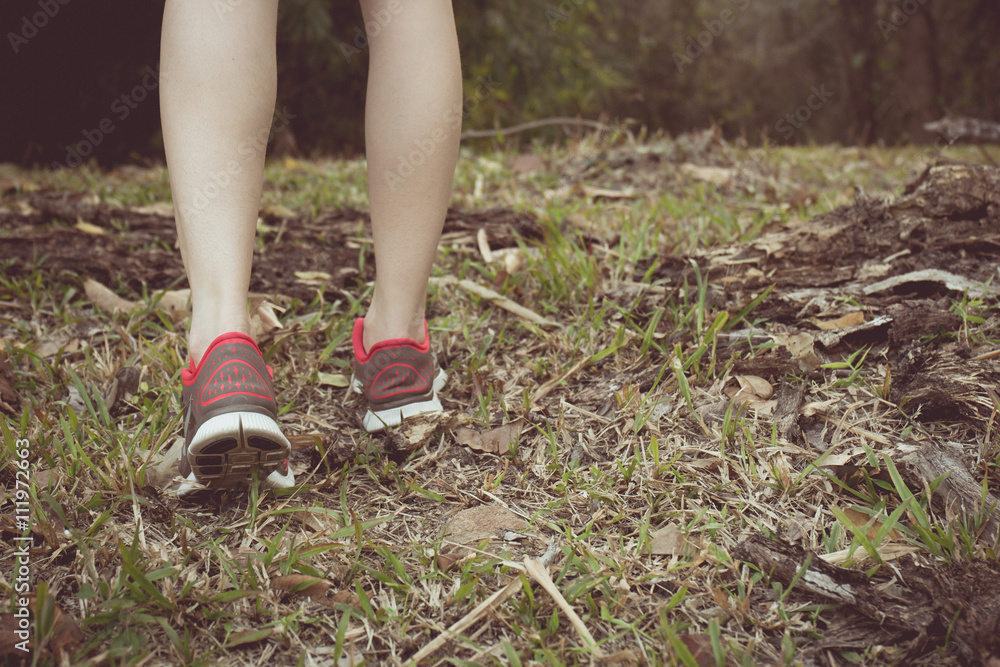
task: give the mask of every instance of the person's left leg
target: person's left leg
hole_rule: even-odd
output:
[[[462,119],[462,80],[454,15],[451,0],[360,0],[369,31],[370,63],[365,123],[368,185],[377,273],[372,301],[364,319],[354,325],[355,373],[369,406],[362,424],[369,432],[397,424],[406,417],[442,409],[435,393],[444,377],[435,366],[424,321],[427,287],[452,190]]]

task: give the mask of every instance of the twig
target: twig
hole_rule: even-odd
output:
[[[587,645],[595,658],[601,658],[603,654],[586,625],[554,584],[549,575],[547,565],[543,565],[538,559],[526,559],[525,564],[528,574],[540,584],[552,597],[556,603],[566,614],[570,622]]]
[[[549,393],[561,382],[565,380],[588,364],[590,356],[583,358],[563,374],[543,384],[531,395],[530,399],[532,403],[536,403]]]
[[[503,603],[513,595],[521,585],[521,579],[517,577],[512,579],[505,587],[497,591],[416,653],[406,665],[416,665],[432,655],[467,628],[474,624],[477,620],[493,607]],[[558,550],[553,539],[543,556],[539,559],[528,559],[524,562],[527,567],[531,563],[538,563],[547,568]]]
[[[435,284],[454,284],[468,292],[488,300],[497,306],[529,322],[540,325],[557,326],[556,322],[547,319],[529,309],[514,302],[491,289],[482,286],[470,280],[458,280],[452,277],[445,277],[441,278],[431,278],[430,283]]]
[[[485,130],[467,130],[461,134],[461,139],[472,138],[487,138],[518,133],[543,127],[559,125],[563,126],[570,125],[583,126],[605,131],[612,130],[611,126],[597,121],[586,119],[567,117],[553,117],[544,119],[522,123],[511,127]]]

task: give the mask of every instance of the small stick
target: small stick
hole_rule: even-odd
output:
[[[593,128],[598,130],[607,131],[612,129],[609,125],[594,120],[566,117],[554,117],[524,123],[510,127],[485,130],[466,130],[461,135],[461,139],[472,138],[488,138],[518,133],[547,126],[560,125],[573,125]]]
[[[407,665],[416,665],[433,654],[464,630],[473,624],[494,606],[501,604],[511,597],[521,585],[521,579],[518,577],[513,579],[503,588],[497,591],[458,621],[425,646],[413,656]],[[546,568],[558,551],[554,539],[540,559],[526,559],[525,566],[532,562],[541,564]]]
[[[528,574],[538,582],[552,597],[557,604],[565,613],[573,626],[591,651],[595,658],[602,658],[602,652],[585,624],[561,593],[550,578],[547,567],[536,559],[526,559],[525,564]]]
[[[491,250],[487,233],[485,228],[480,228],[477,233],[477,244],[481,254],[485,263],[489,264],[494,261],[494,256]]]
[[[470,280],[458,280],[452,277],[431,278],[430,283],[435,284],[454,284],[468,292],[488,300],[497,306],[531,323],[542,325],[556,326],[557,323],[547,319],[529,309],[514,302],[491,289],[482,286]]]
[[[590,357],[584,357],[572,367],[563,374],[543,384],[531,395],[530,399],[532,403],[536,403],[553,390],[558,384],[583,368],[590,361]]]

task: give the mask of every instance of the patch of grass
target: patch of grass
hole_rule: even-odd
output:
[[[55,608],[79,620],[81,631],[68,650],[71,664],[308,664],[353,656],[372,664],[402,663],[513,580],[518,589],[433,657],[427,664],[580,664],[591,660],[587,643],[555,599],[515,565],[554,538],[560,548],[551,568],[552,581],[606,654],[650,665],[692,665],[696,646],[716,665],[791,664],[817,645],[831,608],[800,596],[800,580],[768,588],[762,574],[731,560],[732,547],[748,534],[788,535],[877,577],[892,564],[885,549],[903,544],[940,564],[996,555],[980,536],[982,516],[944,518],[932,510],[935,489],[907,489],[894,465],[886,434],[925,432],[900,418],[869,348],[825,360],[819,375],[770,379],[804,388],[812,436],[832,443],[825,455],[785,439],[764,409],[728,402],[717,420],[699,409],[719,401],[736,364],[772,351],[750,334],[737,346],[727,336],[733,331],[768,327],[769,283],[730,310],[718,306],[716,280],[708,263],[691,262],[687,283],[672,288],[661,269],[680,255],[781,231],[852,200],[855,186],[874,194],[894,192],[923,166],[927,151],[905,148],[733,148],[722,157],[737,177],[723,188],[685,177],[664,156],[655,169],[633,166],[634,146],[596,136],[568,146],[537,149],[547,168],[530,174],[511,170],[512,151],[462,152],[453,204],[466,209],[508,208],[534,215],[543,241],[513,240],[521,264],[488,263],[465,241],[444,244],[434,275],[476,281],[558,323],[537,328],[442,281],[431,289],[428,309],[434,345],[450,376],[444,403],[463,425],[483,430],[520,418],[526,423],[514,454],[484,455],[456,443],[451,429],[437,429],[413,452],[390,436],[358,434],[347,389],[317,384],[320,371],[349,375],[350,326],[371,296],[367,284],[282,302],[281,329],[264,337],[263,348],[276,373],[284,428],[310,444],[292,457],[301,489],[274,494],[259,487],[202,505],[177,503],[156,467],[179,435],[179,370],[185,362],[184,325],[155,308],[155,294],[130,294],[151,304],[123,316],[94,309],[81,291],[83,276],[51,273],[43,258],[0,266],[0,335],[21,407],[1,419],[3,508],[11,516],[15,441],[31,442],[33,570],[44,611],[35,619],[36,636],[53,645]],[[290,160],[268,164],[263,203],[312,218],[330,207],[366,208],[365,168],[360,160]],[[85,193],[126,208],[170,200],[163,168],[103,171],[87,169],[32,174],[39,187]],[[457,511],[483,503],[506,508],[529,522],[523,538],[483,538],[449,570],[439,558],[455,548],[442,530]],[[965,345],[997,340],[993,303],[966,297],[954,304]],[[827,459],[847,451],[890,477],[863,472],[859,484],[848,484],[827,470]],[[983,489],[1000,489],[1000,456],[993,427],[982,442]],[[109,405],[106,396],[118,368],[139,368],[140,387],[123,403]],[[275,578],[295,575],[323,581],[325,594],[307,596],[308,582],[288,590],[271,586]],[[887,651],[872,649],[839,654],[865,664],[890,664]],[[676,528],[677,544],[653,541],[665,526]],[[135,233],[123,218],[106,233],[126,237]],[[370,244],[358,243],[358,269],[371,260]],[[39,664],[57,664],[60,656],[45,654]],[[110,287],[129,295],[125,279]],[[275,231],[258,237],[265,250]],[[0,200],[13,208],[19,192]],[[548,381],[549,394],[531,398]]]

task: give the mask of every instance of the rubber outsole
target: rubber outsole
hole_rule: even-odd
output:
[[[291,446],[275,421],[269,415],[247,412],[231,412],[212,417],[201,425],[187,449],[187,459],[192,471],[193,481],[210,488],[230,488],[249,481],[255,469],[268,479],[275,477],[274,482],[284,487],[291,486],[293,482],[290,470],[283,474],[277,471],[289,457]]]

